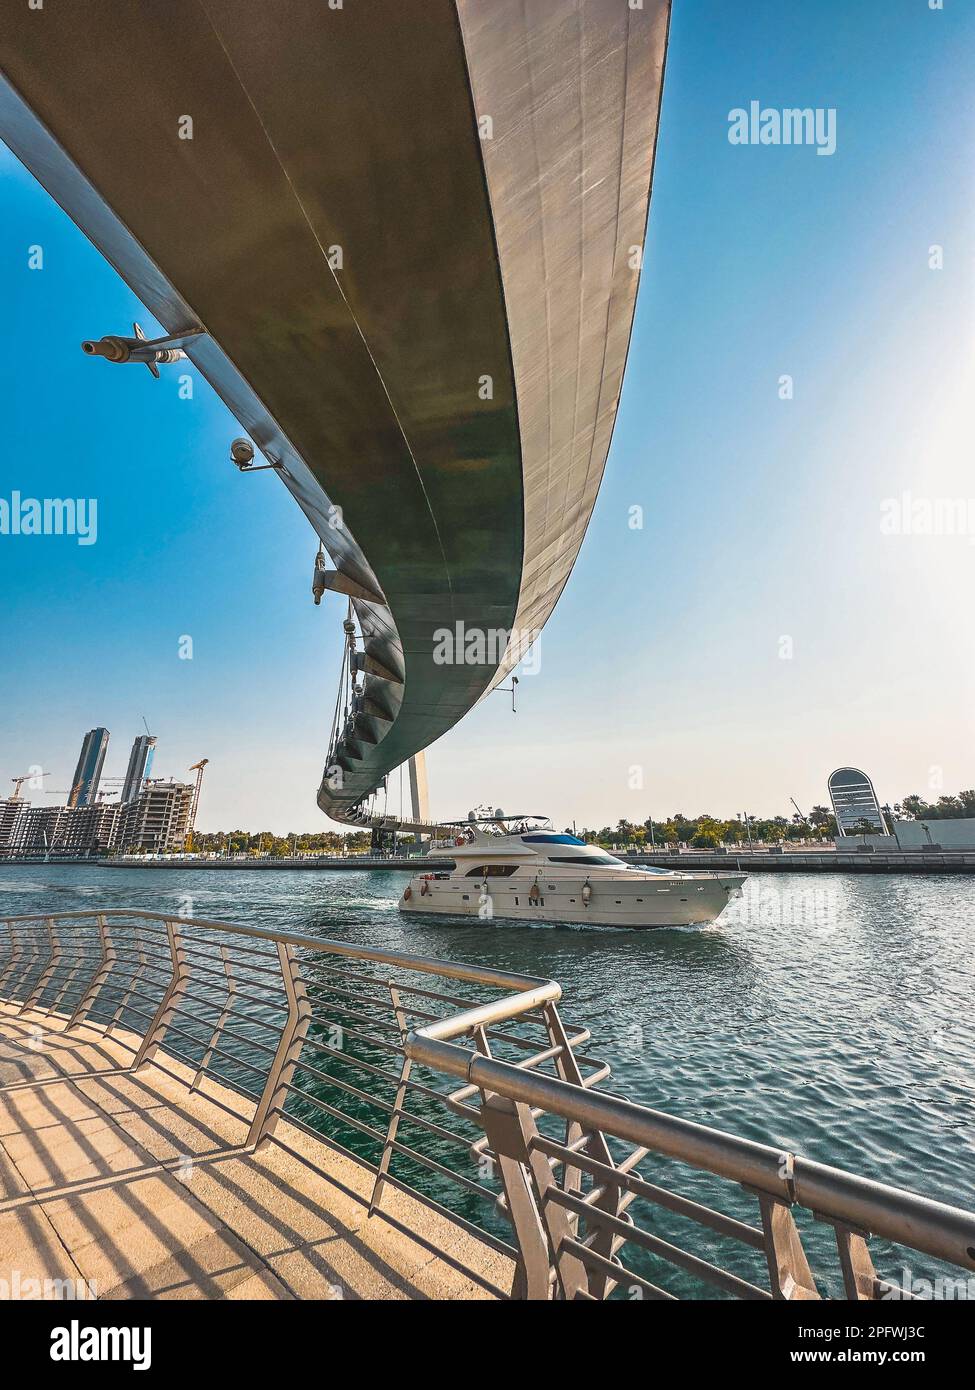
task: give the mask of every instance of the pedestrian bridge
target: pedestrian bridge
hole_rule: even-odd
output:
[[[0,85],[0,136],[102,252],[242,424],[309,520],[308,578],[320,542],[315,588],[347,597],[355,630],[355,694],[344,690],[317,800],[341,821],[395,768],[448,730],[513,667],[548,618],[571,573],[595,503],[615,422],[640,273],[662,87],[671,0],[543,0],[371,0],[335,8],[319,0],[86,0],[86,4],[6,7]],[[495,652],[468,649],[439,663],[437,633],[516,634]],[[159,389],[143,372],[118,375],[120,392]],[[233,515],[232,486],[268,486],[271,473],[246,481],[228,478],[227,516]],[[79,347],[61,343],[37,370],[62,371],[60,356]],[[127,324],[91,322],[90,338],[129,331]],[[309,688],[327,730],[333,702]],[[85,371],[118,371],[92,356]]]
[[[105,1297],[658,1299],[716,1297],[753,1299],[894,1298],[911,1296],[903,1276],[956,1279],[975,1268],[975,1213],[770,1146],[712,1129],[605,1092],[610,1067],[593,1055],[589,1030],[564,1021],[557,982],[269,930],[114,909],[16,918],[0,923],[0,1281],[35,1280],[39,1289]]]

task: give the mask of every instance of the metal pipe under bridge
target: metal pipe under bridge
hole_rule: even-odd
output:
[[[106,1298],[401,1298],[567,1300],[725,1298],[765,1301],[910,1298],[892,1271],[933,1278],[975,1271],[975,1212],[830,1166],[785,1147],[725,1133],[604,1091],[610,1073],[588,1029],[563,1017],[560,985],[552,980],[271,930],[119,908],[10,918],[0,923],[0,1280],[30,1269]]]

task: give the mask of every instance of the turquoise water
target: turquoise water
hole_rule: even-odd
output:
[[[0,868],[0,914],[127,906],[284,929],[554,977],[564,986],[563,1017],[592,1028],[591,1053],[612,1063],[610,1088],[641,1102],[958,1204],[975,1207],[975,1040],[971,1021],[975,957],[975,879],[961,877],[754,875],[715,927],[633,933],[511,924],[421,923],[401,917],[395,905],[408,875],[400,872],[188,871],[31,866]]]

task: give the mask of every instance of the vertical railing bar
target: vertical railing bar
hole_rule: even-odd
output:
[[[789,1204],[765,1192],[755,1191],[759,1201],[772,1297],[777,1300],[812,1301],[820,1298]],[[792,1154],[785,1156],[791,1162]]]
[[[878,1299],[885,1295],[886,1285],[878,1277],[867,1243],[869,1233],[835,1222],[829,1222],[833,1225],[846,1298],[855,1301],[869,1301]]]
[[[532,1147],[537,1131],[530,1107],[482,1090],[481,1122],[504,1188],[506,1210],[515,1235],[520,1255],[511,1297],[535,1300],[551,1300],[553,1271],[564,1299],[588,1293],[590,1276],[581,1259],[561,1249],[562,1242],[572,1234],[567,1211],[545,1201],[545,1193],[556,1181],[547,1158]],[[489,1058],[492,1054],[486,1030],[481,1025],[471,1032],[476,1050]]]
[[[556,1068],[562,1080],[581,1087],[583,1080],[578,1059],[569,1044],[567,1032],[555,1005],[550,1003],[542,1008],[551,1045],[559,1044],[561,1050],[556,1059]],[[624,1239],[604,1225],[596,1228],[591,1244],[596,1253],[611,1261]],[[621,1215],[622,1187],[606,1179],[594,1205],[614,1218]],[[590,1131],[583,1149],[594,1159],[613,1169],[617,1166],[602,1131]],[[598,1300],[607,1298],[615,1285],[604,1271],[589,1269],[589,1289]],[[581,1170],[571,1169],[573,1175],[578,1174],[578,1189],[581,1193]],[[582,1134],[582,1125],[576,1125],[577,1137]],[[564,1180],[568,1179],[570,1169],[566,1166]],[[567,1145],[570,1128],[568,1122],[566,1127]],[[577,1220],[572,1224],[577,1232],[578,1224]]]
[[[573,1297],[573,1256],[554,1254],[563,1236],[570,1236],[566,1213],[553,1204],[540,1201],[538,1194],[555,1181],[547,1161],[542,1154],[532,1156],[531,1143],[537,1133],[529,1106],[493,1092],[482,1093],[481,1122],[495,1158],[519,1255],[511,1292],[511,1298],[546,1302],[553,1297],[552,1271],[554,1265],[564,1297]],[[578,1260],[581,1273],[579,1288],[586,1288],[586,1273]]]
[[[299,963],[290,945],[278,941],[277,946],[280,972],[287,999],[288,1015],[283,1026],[279,1042],[262,1095],[256,1108],[246,1142],[248,1147],[255,1148],[265,1139],[272,1135],[280,1117],[280,1109],[286,1101],[288,1088],[300,1054],[301,1046],[308,1028],[311,1016],[305,983],[301,976]]]
[[[387,1129],[387,1134],[368,1209],[367,1215],[371,1217],[377,1209],[385,1186],[401,1116],[404,1107],[413,1060],[404,1054],[399,1081]],[[393,1009],[400,1035],[400,1045],[404,1045],[410,1024],[402,1007],[400,993],[392,981],[387,981]]]

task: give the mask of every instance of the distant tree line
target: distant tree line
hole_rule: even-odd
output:
[[[757,842],[775,844],[784,841],[829,840],[837,834],[836,820],[830,808],[816,804],[805,818],[796,812],[790,819],[784,816],[766,817],[749,815],[727,820],[704,813],[691,818],[678,811],[660,821],[649,817],[641,824],[624,819],[598,830],[587,828],[578,833],[586,842],[608,847],[614,845],[644,847],[684,844],[697,848],[712,848],[722,845],[731,846]],[[966,790],[955,796],[940,796],[933,805],[916,795],[906,796],[900,803],[882,808],[888,821],[964,818],[975,817],[975,790]],[[865,821],[856,831],[865,832],[873,828]]]
[[[294,831],[282,837],[269,831],[251,832],[239,830],[205,832],[193,831],[193,853],[240,854],[266,854],[276,857],[317,853],[337,854],[366,852],[370,847],[371,837],[368,831],[298,833]]]
[[[700,849],[754,843],[774,844],[784,841],[830,840],[837,832],[835,817],[829,808],[816,804],[804,819],[801,815],[766,817],[750,815],[727,820],[705,813],[689,817],[678,811],[660,821],[649,817],[642,823],[621,819],[616,825],[574,832],[587,842],[605,847],[630,845],[640,848],[684,844]],[[276,857],[318,853],[338,854],[368,852],[372,839],[367,831],[296,833],[280,836],[268,831],[257,832],[237,831],[193,832],[193,848],[195,853],[262,853]],[[932,804],[917,795],[905,796],[901,802],[883,807],[886,819],[929,820],[975,817],[975,790],[965,790],[954,796],[941,796]],[[872,828],[864,821],[863,831]]]
[[[895,813],[902,812],[903,818],[915,820],[970,818],[975,817],[975,789],[960,791],[956,796],[940,796],[935,803],[927,803],[922,797],[915,795],[904,797],[901,803],[893,808]]]
[[[814,806],[805,820],[797,813],[790,819],[784,816],[769,817],[751,816],[727,820],[705,813],[690,817],[679,811],[662,820],[650,818],[639,824],[622,819],[614,827],[608,825],[599,830],[585,828],[578,834],[584,841],[606,847],[632,845],[639,848],[687,843],[696,848],[712,848],[723,844],[735,845],[759,842],[772,844],[787,840],[793,841],[831,838],[836,832],[835,817],[825,806]]]

